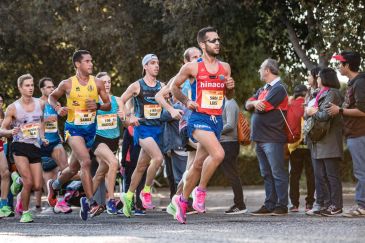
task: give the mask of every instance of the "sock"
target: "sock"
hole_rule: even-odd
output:
[[[94,205],[92,204],[96,203],[93,197],[92,197],[89,199],[86,200],[89,202],[89,205]]]
[[[126,197],[130,200],[132,200],[134,196],[134,193],[129,191],[129,189],[126,194]]]
[[[199,185],[197,188],[197,191],[202,192],[206,192],[208,190],[201,188]]]
[[[188,200],[184,198],[184,197],[181,193],[180,200],[180,201],[184,203],[188,203]]]
[[[149,186],[145,185],[143,191],[146,193],[150,193],[151,191],[151,186]]]
[[[60,183],[59,179],[55,179],[57,180],[54,180],[52,184],[52,188],[55,190],[60,190],[62,186],[61,181]]]
[[[0,208],[5,207],[3,206],[7,206],[7,201],[8,203],[7,199],[0,199]]]
[[[23,211],[23,215],[24,214],[29,212],[29,208],[27,211]]]

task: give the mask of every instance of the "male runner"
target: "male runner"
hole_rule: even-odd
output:
[[[5,141],[5,137],[3,138],[1,133],[0,136],[0,174],[1,182],[0,180],[1,188],[0,209],[0,218],[14,216],[14,212],[12,211],[11,207],[8,206],[8,197],[10,181],[10,174],[9,170],[8,163],[4,149]],[[1,94],[0,97],[0,126],[2,123],[5,115],[4,114],[2,107],[4,103],[4,98]]]
[[[198,32],[197,39],[199,45],[203,52],[202,58],[202,62],[192,62],[185,64],[175,78],[171,86],[173,95],[187,107],[193,111],[189,119],[188,126],[188,134],[191,139],[198,142],[197,152],[192,167],[189,169],[184,186],[183,192],[181,196],[175,195],[172,200],[176,210],[176,219],[181,223],[186,223],[186,211],[188,204],[188,197],[192,192],[193,200],[193,208],[201,213],[205,211],[205,201],[207,184],[224,157],[224,151],[219,142],[219,139],[223,125],[222,121],[223,101],[225,96],[232,97],[234,89],[234,81],[231,76],[231,69],[228,63],[218,61],[215,57],[219,54],[220,48],[220,39],[215,28],[207,27],[202,29]],[[180,87],[187,79],[195,76],[196,81],[192,84],[195,89],[197,100],[193,101],[183,94]],[[199,180],[200,180],[198,187],[195,187]]]
[[[23,188],[21,192],[21,202],[23,210],[20,222],[25,223],[33,222],[32,214],[29,210],[30,195],[32,190],[37,191],[41,190],[42,186],[42,174],[40,148],[42,143],[47,144],[48,142],[44,137],[44,128],[42,120],[43,115],[44,103],[41,99],[33,98],[34,87],[33,78],[30,74],[26,74],[19,77],[17,81],[18,88],[21,94],[21,98],[12,103],[7,109],[4,120],[2,124],[2,129],[8,136],[13,135],[13,141],[11,149],[17,169],[22,178],[23,184]],[[11,125],[14,129],[9,129]]]
[[[55,181],[51,180],[47,183],[48,193],[48,201],[51,206],[55,206],[57,201],[55,191],[61,189],[62,184],[70,180],[81,168],[81,180],[86,196],[80,199],[80,216],[83,220],[87,220],[89,209],[91,217],[95,216],[101,213],[102,209],[93,198],[93,187],[91,173],[90,169],[91,165],[89,150],[93,144],[96,131],[96,126],[95,119],[97,110],[110,110],[111,106],[108,94],[106,92],[103,82],[91,75],[93,66],[91,54],[85,50],[78,50],[73,55],[72,60],[76,71],[76,75],[62,81],[59,85],[49,96],[49,103],[61,117],[67,115],[67,120],[65,124],[65,138],[72,150],[71,159],[68,169],[67,167]],[[57,101],[66,93],[67,103],[67,107],[61,107]],[[103,103],[97,103],[100,97]]]
[[[147,209],[154,209],[151,197],[151,186],[154,178],[163,160],[163,156],[159,146],[161,131],[161,126],[160,117],[162,108],[155,100],[155,94],[161,89],[162,85],[157,79],[159,71],[159,61],[156,55],[152,54],[147,54],[142,61],[143,70],[147,73],[143,78],[132,83],[121,96],[121,111],[129,118],[129,122],[134,127],[134,143],[140,145],[141,149],[136,168],[133,173],[130,186],[127,193],[122,193],[121,198],[123,202],[123,212],[126,217],[131,217],[131,209],[133,201],[134,193],[144,173],[147,168],[147,174],[145,186],[140,195],[143,207]],[[129,114],[125,106],[126,102],[133,97],[134,101],[134,108],[135,114]]]
[[[171,116],[175,119],[180,120],[179,126],[180,134],[182,137],[183,141],[187,141],[186,144],[186,148],[188,152],[188,157],[186,169],[184,173],[182,178],[177,187],[176,195],[180,195],[182,192],[185,178],[188,171],[191,166],[196,154],[196,146],[188,137],[186,132],[188,120],[192,112],[184,106],[183,109],[175,109],[171,104],[166,101],[165,97],[168,97],[171,91],[171,84],[174,78],[172,78],[167,85],[162,88],[155,96],[156,99],[163,108],[170,112]],[[184,53],[184,64],[190,62],[199,61],[202,54],[199,48],[193,47],[187,48]],[[193,99],[192,96],[192,88],[190,84],[194,82],[194,78],[188,78],[183,84],[181,88],[183,94],[187,96],[189,99]],[[166,211],[175,217],[176,209],[171,202],[167,207]],[[197,211],[192,210],[193,213]]]
[[[45,103],[44,114],[45,137],[49,143],[47,146],[43,145],[42,144],[41,149],[43,176],[45,183],[50,179],[55,179],[57,176],[57,172],[64,170],[68,166],[67,159],[67,155],[65,150],[63,146],[58,127],[58,114],[54,109],[48,102],[48,98],[50,94],[54,91],[55,87],[52,79],[48,77],[44,77],[39,80],[39,87],[42,94],[40,98]],[[58,213],[59,212],[68,213],[72,211],[71,209],[64,200],[59,200],[54,207],[54,211]],[[36,206],[39,205],[40,207],[41,197],[41,191],[36,193],[36,198],[37,202]]]

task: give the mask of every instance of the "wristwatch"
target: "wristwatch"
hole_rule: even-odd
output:
[[[342,117],[344,110],[343,108],[339,108],[339,113]]]

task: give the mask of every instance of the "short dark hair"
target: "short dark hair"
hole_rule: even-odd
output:
[[[350,51],[344,51],[339,54],[346,60],[346,62],[342,62],[345,66],[345,64],[349,64],[349,69],[354,72],[360,71],[359,70],[359,69],[361,62],[361,57],[359,53],[358,52]]]
[[[83,55],[90,55],[92,54],[88,51],[86,50],[78,50],[74,52],[72,57],[72,61],[75,68],[76,67],[75,63],[77,62],[81,62],[83,58]]]
[[[315,87],[318,87],[317,79],[320,71],[321,71],[321,67],[318,66],[313,68],[310,70],[310,72],[314,80]]]
[[[40,89],[44,87],[45,86],[45,82],[48,81],[52,82],[53,84],[53,82],[52,78],[48,77],[44,77],[40,79],[38,85]]]
[[[200,42],[204,42],[206,37],[206,33],[211,32],[216,32],[217,34],[217,29],[213,27],[210,26],[203,28],[201,30],[200,29],[197,35],[197,39],[198,45]]]
[[[319,72],[319,76],[321,79],[322,86],[339,89],[340,87],[340,83],[338,79],[337,74],[335,70],[331,68],[324,68]]]

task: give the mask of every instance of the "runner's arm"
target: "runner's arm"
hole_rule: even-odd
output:
[[[68,111],[67,108],[68,107],[63,107],[57,102],[66,92],[66,85],[67,80],[63,80],[59,85],[49,96],[48,99],[48,103],[54,108],[58,115],[62,116],[66,115]]]
[[[228,99],[229,99],[233,98],[234,94],[234,91],[235,83],[232,77],[231,76],[231,69],[229,64],[227,63],[223,63],[224,66],[227,72],[225,87],[226,87],[225,94]]]
[[[100,97],[103,102],[104,103],[99,105],[99,110],[108,111],[111,109],[111,105],[110,101],[109,96],[106,92],[104,84],[101,80],[97,79],[96,82],[98,90],[98,93]]]
[[[177,74],[172,82],[171,86],[171,90],[174,97],[182,103],[189,109],[193,110],[197,108],[198,105],[194,102],[189,99],[188,97],[183,94],[181,89],[180,88],[181,86],[188,78],[196,76],[198,63],[193,62],[195,63],[187,63],[183,65],[178,74]]]
[[[122,116],[128,116],[130,115],[130,111],[127,110],[126,105],[127,101],[138,94],[140,89],[139,84],[138,82],[134,82],[134,83],[130,85],[120,98],[120,107],[119,105],[120,115]],[[125,119],[123,117],[121,118]]]
[[[161,88],[161,89],[155,96],[156,101],[165,109],[169,112],[174,119],[180,120],[181,118],[182,112],[183,114],[182,110],[174,109],[172,105],[167,101],[166,97],[169,97],[171,90],[171,84],[173,80],[173,77],[168,83],[168,84]]]
[[[12,104],[10,105],[9,105],[5,113],[5,116],[0,129],[0,135],[1,137],[5,136],[9,137],[18,133],[19,131],[19,127],[13,128],[14,129],[9,129],[14,116],[16,111],[14,105]]]

